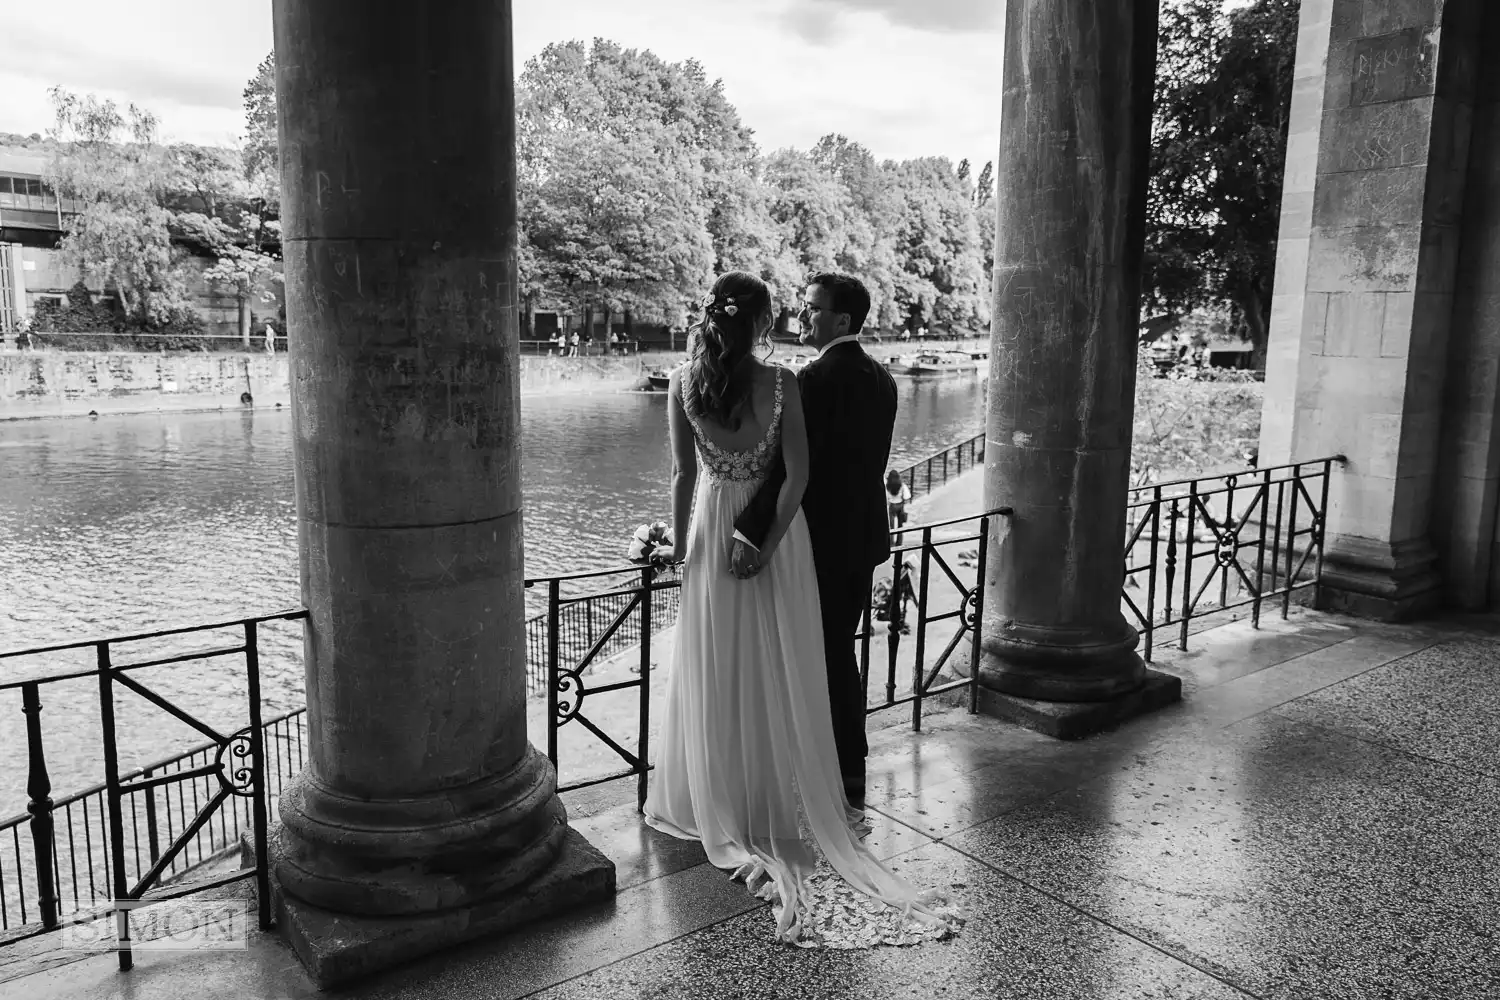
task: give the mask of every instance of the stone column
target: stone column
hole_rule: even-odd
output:
[[[1331,481],[1321,606],[1389,619],[1408,617],[1438,605],[1443,590],[1431,530],[1447,354],[1459,257],[1482,0],[1303,0],[1300,29],[1261,434],[1260,465],[1267,466],[1343,454],[1349,462]]]
[[[1500,592],[1500,562],[1496,550],[1497,503],[1500,499],[1500,312],[1500,63],[1493,58],[1480,60],[1462,217],[1463,222],[1444,388],[1432,537],[1444,579],[1444,595],[1448,606],[1472,610],[1494,607]],[[1482,30],[1477,34],[1480,53],[1494,53],[1500,45],[1500,7],[1490,3],[1484,10]]]
[[[423,5],[364,0],[274,0],[285,261],[303,595],[310,614],[305,657],[311,763],[280,801],[281,828],[274,849],[283,929],[319,981],[328,984],[614,892],[614,867],[567,827],[551,764],[527,742],[525,712],[514,99],[510,0],[453,0]]]
[[[1121,613],[1125,519],[1132,433],[1138,312],[1157,24],[1156,4],[1124,0],[1007,0],[997,202],[996,264],[986,449],[985,505],[1015,508],[1010,530],[992,551],[985,578],[981,708],[1060,737],[1082,736],[1181,695],[1177,680],[1146,670],[1135,650],[1139,636]]]

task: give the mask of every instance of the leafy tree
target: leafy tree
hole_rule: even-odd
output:
[[[171,146],[168,151],[171,160],[166,199],[170,208],[176,211],[194,211],[211,218],[220,218],[238,214],[237,206],[245,200],[246,188],[231,149],[182,143]]]
[[[821,138],[811,151],[811,158],[823,169],[838,179],[848,193],[852,204],[845,247],[837,261],[839,267],[860,276],[870,290],[872,298],[871,324],[881,329],[901,325],[902,317],[896,298],[896,277],[900,270],[896,249],[897,232],[904,206],[899,190],[868,149],[840,134],[830,134]]]
[[[768,156],[765,167],[765,182],[770,190],[771,216],[780,228],[783,245],[796,261],[798,270],[805,274],[837,268],[848,249],[853,203],[848,191],[836,178],[820,168],[808,154],[794,149],[782,149]]]
[[[714,263],[714,249],[701,196],[704,185],[701,152],[688,116],[669,110],[690,102],[690,95],[668,89],[675,77],[656,57],[599,41],[589,50],[578,42],[550,46],[528,63],[519,80],[517,110],[521,229],[525,232],[522,281],[526,288],[575,310],[621,312],[669,323],[683,320],[686,301],[697,293]]]
[[[132,104],[123,115],[112,101],[99,102],[92,94],[82,98],[55,86],[49,92],[57,121],[52,135],[58,142],[49,165],[49,180],[61,196],[77,199],[81,208],[70,220],[60,247],[65,260],[85,275],[115,288],[127,319],[150,324],[163,322],[183,297],[183,286],[169,230],[171,214],[164,206],[172,171],[172,159],[157,141],[157,120],[151,113]]]
[[[249,80],[243,92],[243,103],[246,121],[246,131],[242,152],[244,174],[251,187],[253,197],[259,199],[258,209],[263,221],[279,218],[280,190],[278,120],[275,86],[275,54],[272,50],[258,66],[254,77]]]
[[[996,208],[993,204],[995,192],[992,161],[987,161],[980,173],[974,192],[974,201],[981,257],[982,294],[992,299],[993,291],[994,256],[997,228]]]
[[[1144,351],[1138,359],[1133,437],[1131,485],[1137,487],[1174,479],[1243,468],[1258,439],[1263,387],[1245,372],[1212,369],[1162,378]]]
[[[896,253],[901,266],[896,278],[896,299],[908,329],[930,323],[949,328],[972,329],[988,325],[990,305],[986,296],[981,295],[982,265],[978,224],[973,208],[972,192],[946,158],[934,157],[886,164],[885,170],[898,186],[904,208],[897,228]]]
[[[1164,327],[1197,307],[1225,303],[1254,349],[1253,366],[1263,370],[1281,200],[1282,179],[1300,0],[1257,0],[1227,12],[1219,0],[1170,0],[1161,12],[1144,288],[1148,332]]]

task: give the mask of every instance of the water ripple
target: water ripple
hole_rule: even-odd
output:
[[[6,649],[255,614],[301,604],[289,410],[243,413],[188,413],[0,423],[0,648]],[[625,541],[636,523],[669,516],[666,398],[658,394],[610,394],[525,400],[522,418],[526,573],[533,576],[581,570],[622,559]],[[981,392],[976,381],[903,385],[892,464],[905,465],[979,430]],[[44,694],[44,720],[54,789],[61,793],[102,778],[98,763],[98,684],[84,680]],[[243,709],[243,671],[222,660],[147,670],[146,682],[190,709],[229,724]],[[122,765],[131,766],[171,753],[194,741],[192,733],[133,695],[120,694]],[[286,623],[266,627],[263,690],[269,711],[287,711],[303,704],[300,626]],[[24,761],[24,727],[16,691],[0,696],[0,758]],[[88,655],[71,654],[0,666],[0,680],[93,663]],[[0,776],[0,816],[24,805],[24,768]]]

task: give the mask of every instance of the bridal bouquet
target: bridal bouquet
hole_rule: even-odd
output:
[[[638,564],[664,564],[663,555],[658,551],[664,547],[673,548],[674,542],[670,527],[663,520],[651,524],[641,524],[635,530],[629,543],[627,556],[630,562]]]

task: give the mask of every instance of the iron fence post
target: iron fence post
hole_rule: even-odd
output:
[[[892,553],[892,581],[888,599],[887,625],[888,639],[888,657],[886,687],[886,706],[893,704],[895,697],[896,661],[899,653],[900,637],[897,618],[902,605],[901,593],[902,555],[901,549]]]
[[[1229,570],[1238,564],[1238,536],[1234,519],[1234,496],[1238,481],[1238,476],[1230,475],[1224,478],[1227,486],[1225,517],[1221,525],[1223,532],[1222,536],[1218,531],[1214,532],[1222,547],[1226,538],[1231,547],[1229,551],[1231,563],[1220,567],[1220,609],[1228,605]]]
[[[150,862],[153,866],[160,857],[159,839],[157,829],[158,818],[156,808],[155,787],[145,789],[145,810],[147,826],[148,852]],[[142,772],[142,779],[150,779],[153,773],[152,769],[148,768]]]
[[[990,519],[984,516],[980,522],[980,533],[974,589],[974,606],[972,627],[969,696],[969,713],[978,714],[979,678],[982,649],[982,606],[987,567],[989,532]]]
[[[1256,590],[1253,596],[1252,611],[1252,626],[1258,630],[1263,593],[1265,589],[1265,565],[1267,524],[1269,520],[1269,503],[1271,479],[1271,472],[1267,470],[1261,473],[1259,533],[1258,550],[1255,583]]]
[[[557,715],[558,694],[557,689],[559,665],[559,645],[560,581],[554,578],[549,581],[548,592],[546,684],[547,690],[547,752],[556,772],[560,770],[558,766]]]
[[[1272,552],[1271,591],[1274,594],[1278,587],[1278,581],[1280,576],[1283,514],[1285,505],[1286,479],[1277,481],[1277,502],[1272,543],[1273,547]]]
[[[256,620],[245,622],[244,631],[248,689],[253,791],[251,801],[256,868],[256,885],[259,926],[262,931],[268,931],[273,927],[268,850],[268,809],[269,783],[266,778],[264,737],[261,704],[258,651],[258,630]]]
[[[50,795],[51,785],[45,761],[41,727],[39,689],[35,682],[22,686],[23,707],[26,723],[28,750],[28,775],[27,790],[29,798],[27,809],[31,816],[30,827],[32,836],[38,889],[37,902],[43,925],[50,930],[58,924],[58,904],[53,861],[53,801]]]
[[[120,971],[128,971],[134,965],[130,943],[129,911],[120,906],[129,900],[125,868],[123,824],[112,684],[113,677],[109,645],[106,640],[96,646],[106,786],[106,801],[108,813],[108,853],[112,861],[112,895],[111,906],[115,920]]]
[[[648,775],[650,692],[653,581],[655,574],[654,568],[648,565],[642,569],[642,585],[644,589],[641,604],[640,680],[640,707],[638,751],[639,759],[638,788],[638,812],[643,812],[648,789]]]
[[[1316,601],[1317,588],[1321,583],[1321,576],[1324,564],[1324,550],[1326,534],[1327,515],[1331,476],[1331,469],[1335,459],[1324,459],[1323,464],[1323,480],[1319,510],[1313,512],[1313,522],[1314,538],[1317,548],[1314,581],[1314,593]]]
[[[1195,525],[1198,493],[1196,480],[1189,482],[1189,493],[1187,501],[1187,519],[1185,543],[1186,553],[1183,565],[1183,601],[1180,628],[1179,647],[1180,651],[1186,651],[1192,612],[1192,584],[1195,538]]]
[[[872,612],[873,594],[866,594],[862,614],[862,633],[860,637],[860,688],[863,707],[868,708],[868,688],[872,623],[873,617]]]
[[[1160,486],[1154,486],[1150,511],[1152,534],[1149,547],[1150,568],[1148,570],[1145,657],[1146,662],[1151,662],[1153,652],[1155,625],[1155,601],[1157,590],[1157,567],[1160,554],[1161,512],[1162,493]]]
[[[1291,507],[1288,522],[1285,589],[1283,594],[1282,619],[1288,618],[1292,592],[1296,584],[1295,574],[1298,568],[1295,562],[1295,555],[1297,531],[1297,517],[1301,490],[1300,473],[1300,466],[1294,466],[1292,471],[1291,498]]]
[[[913,731],[919,732],[921,728],[922,705],[925,689],[925,646],[929,584],[930,559],[932,548],[932,528],[923,528],[919,586],[917,601],[917,628],[914,653],[913,680]]]

